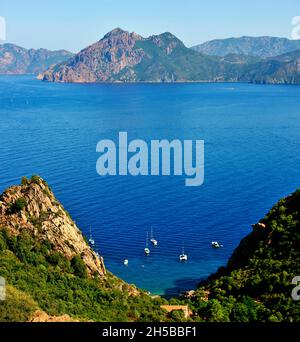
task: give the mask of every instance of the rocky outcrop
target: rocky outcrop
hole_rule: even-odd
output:
[[[45,49],[26,49],[13,44],[4,44],[0,46],[0,74],[14,75],[29,74],[38,74],[51,66],[65,61],[74,55],[69,52],[64,50],[52,51]]]
[[[69,323],[80,322],[78,321],[73,319],[69,316],[68,315],[56,316],[50,316],[46,313],[43,311],[39,310],[35,312],[30,319],[29,322],[36,323]]]
[[[117,28],[106,35],[98,42],[90,46],[83,50],[68,62],[51,68],[41,75],[39,75],[39,78],[44,80],[58,82],[73,82],[78,83],[87,82],[102,82],[111,81],[114,75],[116,75],[126,68],[130,68],[140,63],[145,54],[142,49],[134,49],[136,41],[143,40],[142,37],[134,33],[130,33]]]
[[[37,239],[41,241],[47,241],[51,243],[55,251],[64,255],[70,260],[75,256],[80,256],[86,265],[90,275],[98,274],[100,276],[104,276],[106,272],[103,259],[97,256],[95,252],[90,248],[80,230],[72,220],[67,212],[55,197],[49,186],[38,175],[29,180],[24,178],[21,186],[14,186],[5,191],[0,197],[0,229],[7,228],[13,235],[18,235],[24,230]]]

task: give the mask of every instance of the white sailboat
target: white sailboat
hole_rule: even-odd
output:
[[[150,255],[150,249],[148,247],[148,237],[149,239],[148,235],[148,231],[147,233],[146,240],[146,246],[144,250],[144,251],[146,255]]]
[[[150,241],[154,246],[158,246],[158,241],[154,238],[153,229],[151,226],[151,232]]]
[[[182,261],[183,262],[184,261],[188,261],[188,257],[186,253],[185,255],[185,248],[183,244],[182,253],[179,258],[181,262]]]

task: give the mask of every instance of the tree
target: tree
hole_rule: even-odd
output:
[[[82,278],[86,278],[87,276],[87,269],[85,264],[82,259],[78,256],[75,256],[71,261],[71,265],[74,271],[74,274],[79,277]]]

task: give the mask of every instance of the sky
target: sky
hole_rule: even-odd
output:
[[[188,47],[196,45],[208,40],[231,37],[250,36],[263,36],[267,35],[290,38],[293,27],[291,22],[293,17],[300,16],[300,0],[159,0],[43,0],[0,0],[0,16],[4,17],[6,22],[6,42],[13,43],[28,48],[66,49],[74,52],[78,51],[102,38],[106,33],[117,27],[140,34],[145,37],[170,31],[183,41]]]

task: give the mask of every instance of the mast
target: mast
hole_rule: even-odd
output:
[[[153,226],[151,226],[150,240],[151,239],[153,239],[154,238],[153,233]]]

